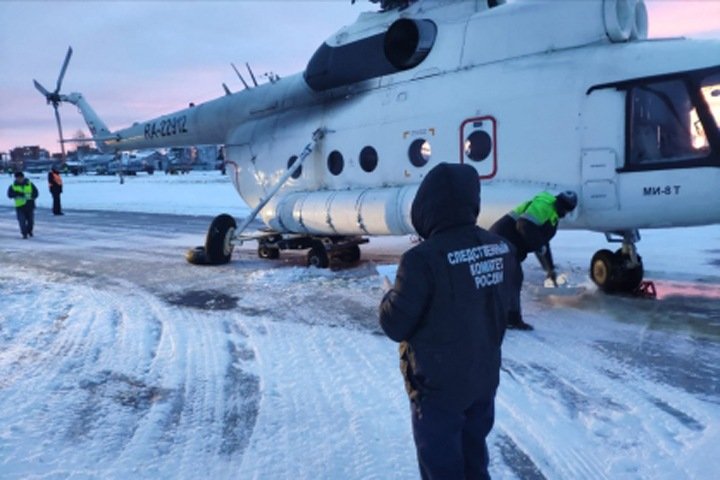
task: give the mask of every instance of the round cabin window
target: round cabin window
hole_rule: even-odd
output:
[[[330,173],[336,176],[342,172],[344,168],[344,160],[343,156],[340,152],[335,150],[330,153],[327,159],[327,166]]]
[[[482,130],[475,130],[465,139],[465,156],[471,160],[478,162],[485,160],[490,155],[492,148],[492,140],[489,134]]]
[[[370,146],[366,146],[361,150],[360,155],[360,165],[362,169],[366,172],[370,172],[374,171],[377,166],[378,162],[378,155],[375,149]]]
[[[431,157],[431,144],[424,139],[415,139],[410,145],[408,152],[409,159],[412,164],[417,167],[421,167],[427,164]]]

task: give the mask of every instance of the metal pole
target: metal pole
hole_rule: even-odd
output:
[[[317,142],[323,138],[326,132],[325,128],[319,128],[313,132],[312,140],[307,144],[301,153],[298,158],[273,187],[267,195],[261,199],[259,203],[243,221],[237,229],[233,237],[235,240],[245,230],[269,201],[280,189],[295,172],[299,169],[306,159],[312,152]]]

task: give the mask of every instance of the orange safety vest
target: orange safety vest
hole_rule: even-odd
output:
[[[51,172],[51,174],[56,185],[61,186],[62,186],[62,179],[59,174],[60,173]],[[49,182],[49,186],[51,187],[54,185],[53,184]]]

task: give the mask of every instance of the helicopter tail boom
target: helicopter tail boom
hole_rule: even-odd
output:
[[[106,142],[112,138],[112,135],[106,124],[101,119],[81,94],[77,93],[61,96],[61,100],[75,105],[80,111],[90,131],[93,140],[95,140],[97,148],[103,153],[107,153],[112,149],[109,149]]]

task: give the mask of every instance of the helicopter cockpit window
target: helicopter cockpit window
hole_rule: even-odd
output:
[[[630,144],[629,167],[650,167],[670,163],[682,165],[690,161],[697,161],[710,155],[710,148],[700,116],[688,90],[688,81],[681,79],[655,82],[632,87],[629,93],[630,111]],[[712,87],[708,87],[708,95],[712,95]]]
[[[289,159],[287,163],[287,168],[290,169],[294,163],[298,160],[298,156],[294,155],[289,158]],[[296,179],[300,177],[302,173],[302,165],[297,168],[297,170],[290,176],[295,179]]]
[[[700,85],[701,94],[707,105],[713,118],[716,128],[720,131],[720,73],[705,77]],[[695,114],[696,125],[699,129],[694,138],[694,144],[699,145],[705,144],[707,146],[708,141],[701,123]]]
[[[377,166],[378,160],[378,155],[376,150],[371,146],[366,146],[361,150],[360,155],[360,165],[363,170],[368,173],[374,171]]]
[[[409,159],[411,164],[417,167],[421,167],[427,164],[431,157],[431,144],[426,140],[421,138],[419,139],[415,139],[410,145],[408,152]]]

